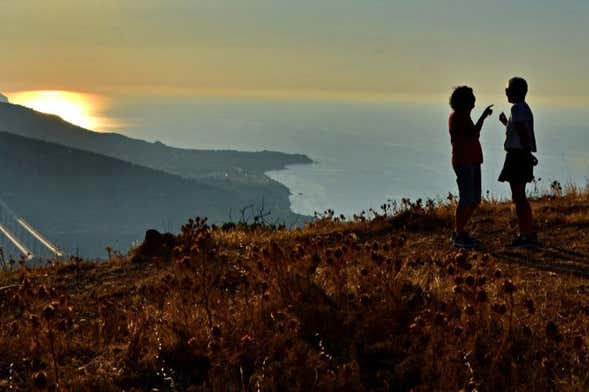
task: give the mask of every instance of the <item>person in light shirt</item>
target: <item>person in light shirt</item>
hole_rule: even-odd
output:
[[[513,201],[515,205],[519,224],[520,233],[508,247],[521,248],[537,246],[537,236],[534,230],[534,223],[532,210],[526,194],[526,184],[534,180],[533,168],[538,163],[532,153],[537,151],[534,129],[534,119],[532,111],[526,101],[528,86],[526,80],[520,77],[515,77],[509,80],[508,86],[505,90],[508,102],[512,104],[509,120],[503,112],[499,117],[500,122],[506,127],[506,136],[504,147],[506,154],[505,163],[498,179],[501,182],[509,182]]]

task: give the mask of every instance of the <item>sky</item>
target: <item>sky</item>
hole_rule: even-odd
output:
[[[554,102],[589,102],[589,43],[589,0],[497,0],[493,1],[391,0],[90,0],[0,0],[0,91],[55,89],[104,93],[186,94],[226,94],[313,95],[395,97],[406,100],[445,96],[453,85],[469,84],[485,94],[500,94],[509,76],[521,75],[529,79],[531,92]]]

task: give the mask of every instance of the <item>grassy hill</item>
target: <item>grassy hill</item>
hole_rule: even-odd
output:
[[[485,248],[459,253],[449,246],[453,207],[451,201],[439,206],[405,203],[369,220],[363,214],[344,222],[330,214],[296,231],[236,228],[231,230],[211,229],[198,220],[184,225],[180,237],[158,241],[157,235],[126,256],[115,257],[108,263],[73,262],[0,274],[0,388],[41,389],[58,383],[67,390],[345,390],[588,390],[589,308],[589,194],[574,192],[541,197],[533,202],[543,246],[533,250],[508,250],[504,246],[516,232],[510,204],[485,202],[474,218],[474,232]]]

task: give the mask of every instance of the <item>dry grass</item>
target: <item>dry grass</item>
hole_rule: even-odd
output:
[[[115,257],[107,264],[80,262],[0,274],[0,390],[90,390],[347,390],[393,389],[398,390],[585,390],[589,388],[588,366],[589,286],[589,199],[584,191],[544,197],[533,202],[544,246],[536,250],[508,251],[503,245],[516,232],[510,204],[486,202],[474,218],[474,231],[486,248],[464,253],[451,249],[448,240],[452,219],[452,204],[420,206],[409,202],[386,207],[387,215],[343,221],[329,212],[312,225],[296,230],[211,229],[199,219],[185,225],[173,249],[137,249],[128,257]]]

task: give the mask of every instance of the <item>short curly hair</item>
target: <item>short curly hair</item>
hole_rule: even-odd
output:
[[[509,80],[508,85],[508,90],[514,97],[522,99],[526,97],[528,90],[528,85],[525,79],[520,77],[514,77]]]
[[[466,110],[471,109],[473,106],[474,108],[475,98],[472,88],[467,86],[460,86],[455,88],[450,98],[450,105],[453,110]]]

